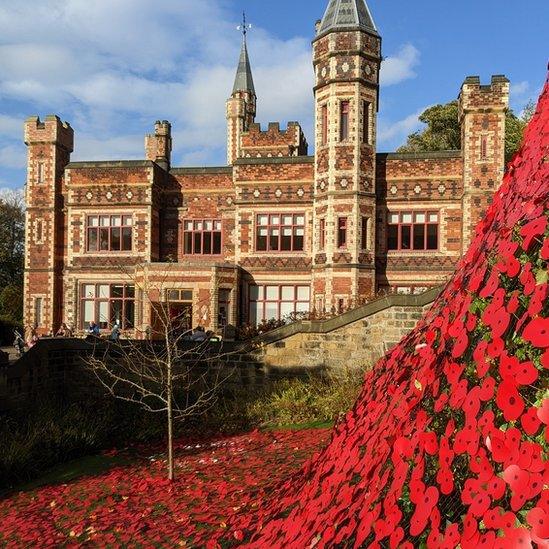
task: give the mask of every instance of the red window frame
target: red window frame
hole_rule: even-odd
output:
[[[86,217],[86,253],[95,253],[131,252],[133,248],[133,216],[130,214],[111,214],[107,215],[97,214],[91,214]]]
[[[99,283],[82,283],[80,289],[80,325],[81,329],[86,329],[90,320],[85,318],[86,309],[85,304],[89,302],[93,303],[94,315],[94,320],[101,330],[107,330],[111,328],[116,319],[112,317],[112,313],[118,309],[121,329],[129,329],[134,328],[136,311],[135,286],[122,283],[117,284]],[[102,321],[101,316],[101,303],[107,303],[109,317],[107,321]],[[93,288],[93,295],[85,294]],[[104,292],[105,288],[108,288],[108,296]],[[133,319],[128,318],[131,313]],[[117,307],[113,307],[116,302]]]
[[[398,212],[389,212],[388,216],[387,245],[387,251],[422,251],[435,252],[439,250],[440,242],[439,226],[440,222],[440,212],[436,211],[400,211]],[[436,227],[435,235],[436,241],[436,247],[429,246],[430,231],[430,227]],[[423,243],[420,247],[415,240],[423,239]],[[391,244],[391,240],[396,241],[396,247]],[[421,238],[419,228],[421,226],[423,235]],[[409,247],[404,244],[405,241],[409,241]],[[421,216],[424,216],[424,221],[421,221]],[[411,216],[409,221],[407,216]]]
[[[223,245],[223,227],[221,219],[184,219],[183,224],[182,249],[184,255],[189,256],[193,255],[208,256],[218,256],[222,255]]]
[[[310,303],[311,289],[309,284],[250,284],[249,289],[249,320],[253,323],[255,315],[255,322],[259,323],[263,321],[274,319],[278,320],[289,314],[293,314],[301,312],[307,312],[310,308]],[[276,317],[267,317],[268,304],[272,308],[276,307]],[[282,315],[284,304],[293,304],[292,310]],[[299,292],[306,287],[308,298],[300,299]],[[285,295],[285,291],[293,287],[293,297],[289,298]],[[254,298],[254,288],[257,288],[257,298]],[[276,292],[276,297],[271,296],[274,289]],[[261,310],[261,318],[256,314]],[[300,304],[307,307],[299,307]]]
[[[324,104],[321,108],[321,145],[324,146],[327,144],[328,138],[328,105]]]
[[[255,235],[255,248],[256,252],[280,252],[284,253],[295,252],[303,252],[305,248],[305,213],[279,213],[275,214],[265,213],[256,214]],[[283,238],[290,236],[290,247],[284,246]],[[292,218],[290,224],[288,218]],[[285,234],[289,231],[291,234]]]
[[[343,249],[347,248],[347,239],[348,217],[338,217],[338,228],[337,241],[339,249]]]
[[[344,141],[348,140],[349,136],[349,119],[350,105],[350,101],[346,100],[345,101],[341,101],[340,106],[340,141]]]
[[[366,145],[370,143],[370,136],[369,138],[370,130],[370,107],[371,103],[367,101],[363,101],[363,141]]]
[[[325,249],[326,239],[326,219],[322,217],[319,221],[319,249],[323,251]]]

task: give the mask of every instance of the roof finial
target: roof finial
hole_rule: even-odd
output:
[[[246,37],[248,30],[252,28],[252,25],[247,23],[246,20],[246,16],[244,11],[243,13],[243,21],[241,25],[237,26],[237,30],[241,31],[243,35],[243,39],[244,43],[246,41]]]

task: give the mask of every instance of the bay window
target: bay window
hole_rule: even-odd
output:
[[[283,319],[291,314],[308,312],[310,308],[310,287],[307,285],[278,285],[249,285],[249,317],[250,323],[255,324],[274,319],[277,320]]]
[[[135,288],[133,285],[117,284],[83,284],[81,288],[81,298],[80,319],[81,328],[85,329],[89,327],[90,322],[95,322],[102,331],[111,328],[117,321],[122,329],[129,329],[134,327],[135,307]]]

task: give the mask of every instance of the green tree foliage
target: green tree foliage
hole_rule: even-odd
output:
[[[427,152],[445,150],[453,150],[461,148],[461,130],[458,118],[458,101],[453,101],[444,105],[436,105],[429,108],[420,115],[419,120],[427,126],[424,129],[409,135],[406,144],[400,147],[396,152]]]
[[[20,321],[22,317],[22,296],[24,261],[24,205],[23,196],[20,191],[4,191],[0,196],[0,318],[12,321]]]
[[[461,129],[458,114],[458,102],[454,100],[446,104],[440,104],[429,108],[420,115],[419,120],[427,126],[423,129],[415,132],[408,136],[406,143],[397,150],[397,152],[427,152],[445,150],[456,150],[461,149]],[[529,103],[518,118],[511,109],[506,112],[505,161],[509,161],[521,145],[524,129],[532,116],[535,108],[533,103]]]

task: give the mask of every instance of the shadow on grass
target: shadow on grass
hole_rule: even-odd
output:
[[[20,484],[5,490],[0,490],[0,497],[3,498],[18,492],[31,492],[40,488],[53,485],[66,484],[84,477],[95,476],[107,472],[115,467],[126,466],[133,463],[137,460],[126,454],[125,455],[109,456],[102,454],[82,457],[56,466],[51,469],[42,476],[32,481]]]

